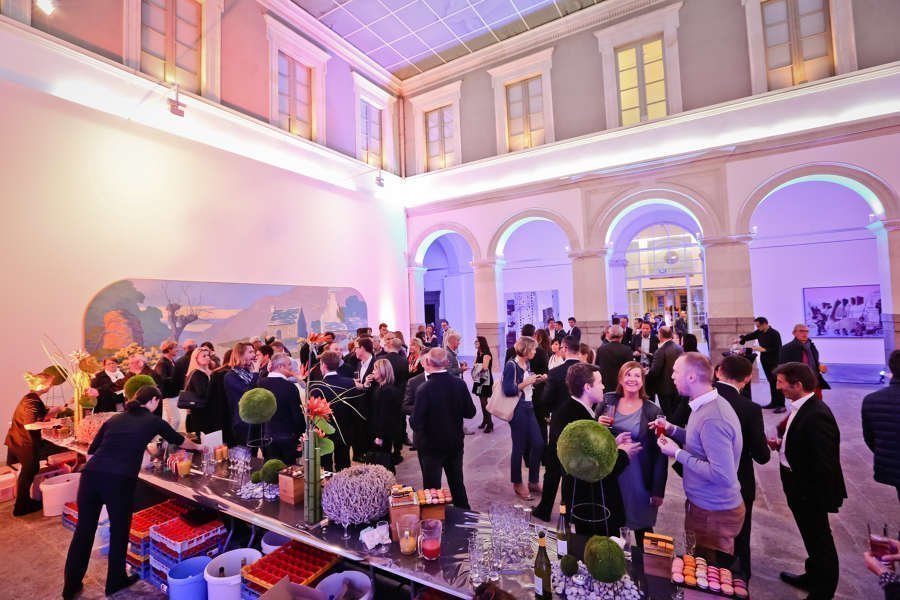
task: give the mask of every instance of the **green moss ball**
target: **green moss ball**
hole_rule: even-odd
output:
[[[262,478],[261,477],[261,471],[255,471],[251,473],[250,479],[251,483],[252,483],[256,484],[261,482]]]
[[[156,384],[152,377],[148,375],[135,375],[126,382],[124,386],[124,395],[127,400],[131,400],[138,390],[146,386],[155,386]]]
[[[260,471],[261,475],[261,479],[263,482],[273,484],[278,482],[278,473],[287,466],[283,461],[276,459],[270,459],[262,467]]]
[[[620,580],[626,573],[626,562],[624,553],[617,543],[608,537],[602,536],[592,536],[585,545],[584,556],[584,562],[593,578],[603,583],[612,583]]]
[[[276,399],[274,395],[271,391],[261,388],[256,388],[246,391],[239,401],[239,416],[246,423],[255,425],[268,422],[275,414],[277,407]]]
[[[557,453],[561,464],[566,473],[580,480],[593,483],[606,477],[614,468],[617,458],[617,449],[615,440],[608,428],[595,421],[589,420],[579,420],[571,423],[565,427],[558,440],[557,447]]]
[[[567,554],[560,559],[560,569],[563,574],[570,577],[575,575],[579,569],[578,559],[576,557]]]

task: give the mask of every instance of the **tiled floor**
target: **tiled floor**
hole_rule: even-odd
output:
[[[860,557],[866,546],[866,522],[879,527],[886,522],[894,533],[900,528],[900,509],[895,490],[872,481],[872,456],[862,441],[859,411],[862,397],[876,386],[839,384],[826,394],[826,400],[836,415],[842,431],[842,463],[848,487],[849,497],[839,514],[832,516],[831,522],[841,562],[841,577],[837,598],[844,600],[874,600],[881,597],[875,579],[864,567]],[[11,504],[5,504],[0,511],[0,547],[4,550],[0,564],[0,598],[25,598],[46,599],[58,597],[62,586],[62,570],[70,534],[61,526],[58,518],[43,518],[39,513],[22,519],[10,518]],[[805,556],[799,534],[788,510],[781,489],[776,459],[756,468],[759,488],[753,516],[753,578],[751,582],[751,595],[758,600],[792,600],[803,597],[801,593],[781,583],[777,574],[782,570],[800,571]],[[465,461],[467,489],[473,508],[486,510],[492,502],[517,502],[508,482],[510,441],[507,425],[500,423],[493,433],[467,436]],[[665,504],[661,510],[657,531],[671,533],[679,540],[683,513],[683,495],[680,478],[673,475],[669,480]],[[82,598],[102,598],[106,562],[98,555],[92,559]],[[398,468],[398,481],[419,485],[422,480],[414,454],[407,453],[407,458]],[[161,598],[166,596],[140,581],[133,588],[117,595],[116,599]],[[768,394],[764,385],[754,387],[754,394],[759,402]],[[766,411],[766,425],[774,425],[776,416]],[[471,422],[472,428],[480,422],[479,416]]]

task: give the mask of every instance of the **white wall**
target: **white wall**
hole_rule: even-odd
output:
[[[784,343],[790,342],[793,325],[803,321],[802,289],[809,287],[879,284],[879,276],[875,237],[865,229],[869,208],[865,201],[853,192],[834,183],[806,182],[792,185],[773,194],[759,206],[751,223],[758,228],[760,240],[752,243],[750,253],[754,309],[757,315],[765,316],[781,334]],[[812,337],[824,363],[884,364],[884,339],[841,339]]]
[[[48,363],[39,343],[45,333],[68,352],[81,346],[83,313],[92,296],[105,285],[125,277],[207,281],[348,286],[357,288],[367,300],[370,324],[384,320],[402,330],[408,329],[405,261],[406,233],[402,209],[368,197],[330,190],[302,176],[171,136],[5,82],[0,82],[2,147],[0,173],[3,214],[0,252],[5,258],[5,292],[0,303],[0,324],[6,341],[0,350],[0,424],[5,424],[25,389],[22,372],[42,368]]]
[[[423,263],[428,269],[424,277],[424,291],[441,291],[438,321],[442,318],[446,319],[452,328],[459,332],[463,337],[461,344],[463,355],[473,354],[470,348],[476,336],[474,306],[474,276],[471,270],[471,253],[462,237],[457,234],[447,234],[432,243],[425,255]]]

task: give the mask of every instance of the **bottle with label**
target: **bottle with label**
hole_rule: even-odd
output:
[[[544,531],[540,531],[538,539],[538,551],[535,559],[534,570],[534,576],[535,598],[541,600],[552,600],[551,572],[551,566],[548,554],[546,548],[546,539]]]
[[[558,524],[556,533],[557,541],[557,555],[560,559],[568,553],[568,548],[567,548],[569,536],[568,527],[566,520],[566,505],[561,503],[559,510]]]
[[[218,577],[225,577],[225,568],[224,566],[220,566],[218,572]]]

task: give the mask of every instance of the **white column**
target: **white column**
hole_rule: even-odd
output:
[[[629,314],[627,283],[627,260],[623,257],[611,258],[608,261],[608,297],[610,312],[612,314]]]
[[[722,352],[728,349],[733,339],[739,335],[753,330],[753,309],[749,249],[748,242],[753,238],[748,234],[701,239],[705,252],[705,284],[707,295],[707,309],[710,338],[710,356],[714,362],[718,362]]]
[[[607,281],[606,248],[569,253],[572,262],[573,290],[575,316],[582,331],[582,341],[592,346],[599,345],[603,332],[609,321],[610,313],[607,298]]]
[[[418,326],[424,324],[425,320],[424,301],[424,278],[427,268],[420,266],[408,267],[409,314],[410,330],[411,337],[415,334]]]
[[[220,101],[221,75],[221,18],[224,8],[224,0],[204,0],[202,8],[202,23],[203,31],[202,40],[201,71],[202,75],[201,92],[202,96],[216,102]]]
[[[474,285],[476,335],[481,335],[485,337],[495,359],[494,363],[499,370],[499,364],[506,352],[505,335],[505,310],[503,304],[503,283],[502,274],[505,263],[501,258],[500,259],[472,261]]]
[[[886,365],[892,351],[900,348],[900,220],[888,220],[875,223],[869,227],[875,233],[876,238],[879,266],[883,331],[885,350],[885,361]]]

